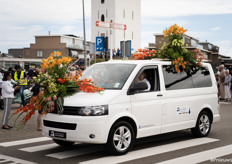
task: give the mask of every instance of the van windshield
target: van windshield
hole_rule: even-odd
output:
[[[118,90],[122,89],[122,88],[136,65],[134,64],[95,64],[88,68],[84,71],[82,76],[80,79],[88,78],[86,79],[92,79],[94,83],[95,83],[99,86],[105,89],[118,89]]]

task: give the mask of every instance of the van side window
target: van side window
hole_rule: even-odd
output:
[[[156,66],[154,67],[146,67],[141,69],[137,75],[134,81],[137,81],[138,77],[143,73],[145,74],[145,78],[149,81],[150,85],[150,90],[148,91],[144,91],[142,92],[156,91],[160,91],[160,84],[159,80],[158,67]]]
[[[188,74],[184,71],[183,71],[180,73],[173,72],[170,66],[168,65],[164,65],[162,70],[163,70],[164,79],[165,85],[166,90],[186,89],[195,88],[208,87],[212,86],[212,84],[210,74],[207,68],[202,68],[202,70],[197,69],[193,70],[189,73]]]
[[[209,87],[213,86],[212,85],[212,83],[209,70],[207,69],[209,68],[201,68],[204,70],[199,70],[194,74],[192,74],[194,86],[194,88]]]

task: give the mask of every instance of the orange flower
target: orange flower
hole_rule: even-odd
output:
[[[60,82],[59,83],[63,84],[68,81],[70,80],[66,78],[67,79],[63,79],[60,78],[56,80]]]
[[[62,56],[62,53],[58,51],[56,51],[56,55],[58,56]]]

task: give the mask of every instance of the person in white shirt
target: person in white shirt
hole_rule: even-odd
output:
[[[231,102],[231,95],[230,91],[231,83],[231,74],[230,76],[229,71],[228,68],[225,72],[226,76],[225,78],[225,82],[223,83],[225,87],[225,100],[229,102],[230,100]]]
[[[150,91],[151,87],[151,86],[150,82],[146,79],[146,73],[143,71],[136,80],[136,82],[142,81],[147,83],[148,87],[146,90],[143,91]]]
[[[4,103],[4,111],[2,123],[2,129],[5,129],[10,130],[12,127],[6,124],[8,124],[8,119],[10,114],[12,103],[14,96],[14,91],[20,88],[18,87],[20,86],[16,86],[14,89],[13,86],[11,83],[11,81],[12,77],[11,72],[8,71],[4,73],[3,81],[2,86],[2,95]]]
[[[3,81],[2,82],[3,76],[1,68],[0,70],[0,110],[3,110],[3,102],[1,94],[2,85]]]

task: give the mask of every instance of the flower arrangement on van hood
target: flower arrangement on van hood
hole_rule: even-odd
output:
[[[18,128],[22,128],[35,112],[36,110],[41,111],[42,115],[51,112],[56,108],[61,114],[63,110],[64,97],[71,96],[76,93],[80,91],[93,93],[102,91],[103,89],[98,87],[91,79],[80,80],[79,77],[82,76],[81,72],[76,71],[76,76],[67,76],[67,69],[72,59],[68,57],[62,57],[61,52],[52,52],[50,56],[46,59],[42,60],[41,69],[43,70],[39,74],[30,81],[30,83],[34,83],[38,85],[42,88],[36,96],[32,97],[29,104],[14,111],[13,115],[18,114],[18,115],[15,121],[15,126]],[[24,118],[18,123],[18,120],[23,114]],[[27,113],[25,117],[24,113]]]
[[[177,72],[186,71],[186,72],[190,71],[193,67],[198,67],[199,69],[202,65],[203,55],[199,52],[201,51],[197,49],[193,51],[188,51],[187,49],[183,48],[184,45],[182,36],[187,30],[182,27],[181,27],[176,24],[173,25],[169,27],[164,30],[163,31],[164,37],[168,37],[169,40],[168,43],[164,43],[161,49],[159,50],[157,54],[153,54],[151,58],[161,58],[164,60],[169,59],[167,60],[171,60],[172,64],[173,71]],[[140,51],[132,55],[135,60],[143,59],[146,59],[145,56],[148,50],[144,51]]]

